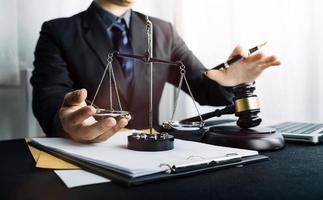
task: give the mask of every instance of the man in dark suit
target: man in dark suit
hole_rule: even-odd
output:
[[[149,81],[148,67],[139,61],[122,59],[114,59],[113,66],[123,109],[129,111],[132,115],[132,120],[108,118],[98,121],[93,118],[95,111],[93,107],[86,104],[86,99],[92,100],[97,87],[106,65],[108,53],[117,50],[140,55],[144,54],[146,50],[145,16],[130,9],[132,4],[132,0],[98,0],[93,2],[87,10],[69,18],[54,19],[43,24],[35,52],[34,70],[31,80],[33,87],[33,110],[45,133],[49,136],[57,136],[68,137],[81,142],[99,142],[107,139],[120,129],[124,127],[140,129],[147,128],[148,124],[148,103]],[[177,61],[182,61],[186,67],[186,74],[194,96],[197,101],[203,105],[222,106],[230,103],[232,95],[223,88],[255,80],[265,68],[275,65],[279,65],[279,61],[273,56],[265,56],[262,52],[249,56],[238,47],[233,51],[232,55],[241,54],[245,59],[232,65],[226,71],[213,70],[208,72],[208,78],[202,75],[206,69],[187,47],[184,42],[169,23],[155,18],[150,18],[154,26],[154,57],[166,60]],[[153,78],[154,82],[153,123],[154,127],[158,127],[158,108],[163,88],[167,81],[177,87],[179,80],[179,68],[155,64]],[[102,108],[106,108],[109,103],[107,92],[109,83],[105,78],[95,104]],[[116,98],[112,104],[117,105]]]

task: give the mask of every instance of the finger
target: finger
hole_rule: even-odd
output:
[[[128,122],[129,120],[125,118],[121,118],[120,120],[119,118],[117,125],[118,123],[119,128],[123,128],[127,126],[128,124]]]
[[[101,135],[110,130],[115,126],[116,126],[116,121],[114,118],[110,117],[101,120],[89,126],[83,126],[79,128],[83,129],[82,131],[84,134],[82,136],[84,139],[90,141]]]
[[[263,59],[263,62],[268,63],[280,63],[280,62],[277,58],[276,56],[272,55],[273,56],[269,56]]]
[[[77,90],[70,92],[65,95],[63,103],[63,107],[74,106],[80,105],[86,98],[87,97],[87,93],[86,89],[80,89],[82,90]]]
[[[73,125],[77,125],[82,123],[83,121],[87,119],[94,114],[95,114],[96,111],[94,107],[92,106],[85,106],[71,113],[68,117],[69,122]]]
[[[112,129],[101,135],[100,135],[91,141],[91,142],[96,143],[105,141],[115,134],[116,133],[121,129],[125,127],[128,123],[128,120],[124,118],[123,118],[119,120],[118,120],[117,124]]]
[[[251,55],[247,58],[244,60],[247,62],[257,62],[264,58],[265,57],[264,53],[260,52],[257,53],[252,55]]]
[[[127,120],[128,123],[132,118],[130,114],[124,117],[121,117]]]
[[[248,52],[244,50],[243,49],[240,45],[237,45],[234,49],[229,58],[229,59],[235,56],[239,55],[243,57],[243,58],[247,58],[248,56]]]
[[[262,60],[259,64],[260,67],[263,68],[267,68],[271,66],[276,66],[281,64],[281,62],[275,57],[277,56],[269,56],[263,59]]]
[[[232,52],[230,56],[231,57],[238,55],[240,55],[240,54],[242,51],[242,47],[239,45],[237,45]]]
[[[259,66],[261,68],[264,70],[265,69],[272,66],[277,66],[281,64],[281,62],[279,61],[274,61],[276,62],[269,63],[265,63]]]

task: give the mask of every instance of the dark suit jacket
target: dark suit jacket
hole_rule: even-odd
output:
[[[92,4],[87,10],[68,18],[54,19],[43,24],[35,52],[34,70],[31,80],[33,87],[33,111],[45,133],[50,136],[60,136],[63,132],[58,116],[58,111],[62,103],[65,94],[75,89],[86,88],[88,92],[88,100],[92,99],[106,65],[107,53],[114,51],[112,43],[102,25]],[[181,61],[186,65],[186,74],[194,96],[200,104],[216,106],[230,104],[232,96],[225,89],[214,82],[205,78],[202,74],[205,69],[201,63],[192,53],[173,28],[171,24],[156,18],[150,18],[154,25],[154,57],[166,60]],[[148,127],[148,109],[149,77],[147,65],[135,60],[134,73],[134,82],[133,87],[129,87],[123,82],[124,77],[118,62],[115,58],[113,65],[123,108],[131,113],[132,119],[127,127],[140,129]],[[168,82],[177,86],[179,81],[179,68],[165,65],[155,64],[153,78],[153,93],[154,126],[158,127],[159,104],[164,85]],[[135,54],[143,55],[146,49],[145,16],[132,10],[130,29],[131,33],[130,37],[132,46]],[[103,108],[108,107],[108,79],[105,80],[95,104]],[[114,99],[115,108],[118,108],[116,99]],[[183,88],[186,93],[188,88]]]

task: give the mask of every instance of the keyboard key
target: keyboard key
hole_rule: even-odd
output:
[[[285,122],[272,126],[275,128],[279,131],[282,132],[288,133],[303,134],[309,134],[322,128],[323,128],[323,124],[313,123],[292,122],[291,122]],[[323,133],[323,129],[321,132]]]

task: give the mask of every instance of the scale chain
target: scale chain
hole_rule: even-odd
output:
[[[186,74],[185,65],[182,64],[180,67],[180,73],[181,75],[178,87],[177,88],[175,100],[175,104],[174,106],[172,115],[171,120],[173,121],[177,107],[179,96],[180,90],[182,87],[183,81],[183,79],[187,87],[189,93],[191,97],[196,110],[199,116],[201,122],[203,123],[204,121],[199,111],[197,106],[193,95],[190,87],[185,74]]]
[[[179,97],[180,89],[182,88],[182,84],[184,75],[182,73],[180,79],[179,84],[176,90],[174,106],[171,119],[173,122],[175,114],[177,107]]]
[[[91,106],[93,106],[96,98],[101,87],[104,79],[108,71],[109,79],[109,91],[110,107],[111,111],[114,111],[113,104],[113,100],[112,83],[114,86],[115,92],[116,94],[119,107],[120,110],[123,110],[121,104],[120,97],[118,92],[117,85],[115,78],[113,67],[112,65],[114,53],[109,53],[108,55],[107,64],[100,81],[94,96],[92,101],[91,102]]]
[[[115,87],[113,88],[115,88],[115,92],[116,94],[119,107],[119,108],[122,112],[123,109],[121,104],[119,95],[117,87],[117,83],[115,79],[114,71],[112,66],[112,62],[111,64],[111,72],[113,83]]]
[[[100,89],[104,79],[106,75],[107,71],[109,67],[109,62],[110,56],[109,58],[110,54],[109,54],[108,58],[109,57],[107,61],[108,61],[108,62],[105,68],[102,76],[98,86],[94,95],[93,99],[91,103],[91,105],[92,107],[94,103]]]
[[[111,78],[112,74],[112,69],[111,62],[108,61],[109,69],[109,91],[110,105],[110,110],[113,111],[114,109],[113,110],[113,106],[112,99],[113,101],[112,94],[112,85],[111,87],[112,82]]]
[[[187,80],[185,74],[184,76],[184,80],[186,84],[191,97],[196,110],[200,118],[200,120],[203,124],[204,121],[198,109],[193,95],[190,88]]]

